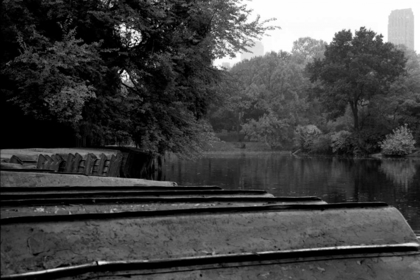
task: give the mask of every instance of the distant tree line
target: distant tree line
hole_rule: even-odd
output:
[[[380,151],[384,140],[395,129],[404,127],[412,139],[404,139],[405,143],[420,143],[420,55],[403,47],[383,42],[382,36],[362,27],[353,34],[348,30],[338,31],[330,44],[310,38],[301,38],[294,43],[291,53],[282,51],[269,53],[262,57],[258,57],[240,62],[232,67],[224,84],[225,103],[212,107],[209,119],[216,131],[236,131],[246,135],[251,140],[262,141],[274,149],[296,149],[311,153],[331,153],[361,156]],[[398,140],[395,145],[404,146]]]
[[[201,144],[211,137],[211,128],[205,120],[210,105],[223,97],[220,87],[224,72],[212,65],[214,60],[246,49],[269,29],[277,28],[267,24],[271,20],[250,19],[250,10],[239,0],[168,0],[156,1],[110,0],[70,1],[27,0],[21,1],[2,1],[0,13],[0,95],[2,128],[7,134],[1,147],[25,147],[36,145],[66,145],[99,146],[107,144],[133,143],[142,150],[154,154],[162,154],[167,151],[186,153],[200,149]]]

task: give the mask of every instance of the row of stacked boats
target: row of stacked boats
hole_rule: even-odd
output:
[[[132,279],[420,279],[420,244],[415,234],[399,211],[395,208],[384,203],[347,203],[329,204],[317,197],[277,197],[263,190],[229,190],[213,186],[37,186],[1,185],[1,279],[124,279],[128,277]]]

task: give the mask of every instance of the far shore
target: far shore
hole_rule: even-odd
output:
[[[265,144],[260,142],[242,142],[220,141],[208,146],[204,154],[233,153],[247,153],[270,152],[277,152],[290,153],[298,157],[335,157],[352,158],[348,156],[344,156],[329,154],[313,154],[301,153],[298,151],[294,151],[291,149],[283,149],[273,150]],[[417,159],[420,158],[420,149],[416,149],[418,150],[406,156],[396,157],[398,156],[387,156],[380,153],[372,154],[367,156],[366,158],[377,159],[396,159],[413,158]]]
[[[298,151],[293,151],[290,149],[283,149],[273,150],[265,144],[260,142],[242,142],[238,141],[236,142],[218,141],[208,145],[204,151],[204,155],[219,154],[221,153],[226,154],[251,153],[289,153],[297,157],[331,157],[350,158],[352,157],[346,156],[323,154],[312,154],[302,153]],[[88,153],[99,154],[103,153],[109,156],[117,153],[118,151],[111,148],[107,149],[93,148],[34,148],[12,149],[0,149],[1,162],[6,162],[14,155],[21,158],[23,160],[36,161],[40,153],[49,155],[56,154],[79,153],[83,156]],[[420,159],[420,149],[416,149],[418,150],[406,156],[400,157],[394,157],[386,156],[380,153],[373,154],[366,157],[372,159]]]

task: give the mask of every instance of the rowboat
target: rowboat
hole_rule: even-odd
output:
[[[134,187],[130,186],[120,187],[100,186],[88,187],[73,186],[69,187],[8,187],[0,189],[1,217],[23,216],[27,215],[34,216],[54,214],[64,214],[103,213],[179,209],[223,207],[256,206],[277,204],[286,205],[311,204],[326,204],[326,202],[317,197],[310,196],[304,197],[276,197],[264,191],[246,190],[237,191],[223,190],[219,187],[212,186],[186,187],[179,186],[173,187]]]
[[[73,279],[104,278],[120,279],[128,277],[142,279],[184,279],[200,277],[210,279],[236,277],[240,279],[266,279],[319,277],[323,279],[376,279],[417,279],[420,271],[420,244],[415,234],[397,209],[382,203],[344,203],[340,204],[271,205],[240,207],[224,207],[107,213],[96,213],[9,217],[1,219],[2,253],[2,279],[12,279],[69,278]]]
[[[176,186],[124,186],[118,185],[72,186],[40,186],[33,187],[15,185],[1,188],[1,279],[93,279],[255,279],[420,279],[420,244],[417,236],[397,209],[384,203],[328,203],[316,197],[277,197],[262,190],[226,190],[213,186],[198,187]]]

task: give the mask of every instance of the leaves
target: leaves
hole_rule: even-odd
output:
[[[71,30],[61,41],[52,43],[44,36],[33,30],[33,34],[28,40],[32,44],[26,44],[24,38],[20,39],[21,54],[14,59],[5,70],[5,73],[13,77],[14,81],[18,86],[20,94],[12,98],[11,102],[19,106],[27,114],[39,119],[52,119],[62,123],[69,123],[76,126],[81,119],[85,102],[96,97],[95,93],[96,89],[92,84],[94,79],[99,79],[102,71],[97,44],[87,45],[75,38],[75,30]]]
[[[259,16],[253,20],[249,20],[252,10],[245,5],[243,0],[214,0],[212,1],[201,1],[200,10],[207,11],[209,18],[210,37],[209,38],[213,50],[212,55],[212,59],[222,58],[226,56],[235,57],[237,52],[246,51],[248,48],[253,46],[255,39],[259,39],[262,35],[271,30],[279,29],[279,26],[266,25],[276,19],[274,18],[261,21]]]
[[[312,107],[308,102],[308,93],[310,89],[310,83],[304,72],[304,64],[308,62],[302,58],[302,52],[297,50],[293,54],[282,51],[277,53],[273,52],[268,53],[264,56],[252,58],[251,60],[245,60],[233,66],[225,79],[225,84],[223,90],[226,95],[225,103],[212,113],[210,120],[214,127],[230,130],[234,127],[239,131],[238,127],[242,125],[242,132],[254,140],[259,140],[274,148],[291,146],[295,127],[299,125],[307,125],[310,121],[315,122],[319,119],[319,112],[316,105],[318,101],[313,101]],[[323,43],[309,38],[304,38],[299,42],[311,42],[313,46],[318,46],[322,49]],[[306,56],[316,55],[311,48],[305,51]],[[231,124],[224,127],[219,122]]]
[[[287,129],[289,128],[289,124],[284,120],[278,119],[275,115],[271,114],[266,114],[257,120],[251,120],[247,123],[243,125],[242,132],[248,136],[249,136],[251,140],[262,142],[272,149],[276,149],[281,147],[285,140],[287,133]]]
[[[298,125],[295,130],[294,133],[294,146],[306,152],[312,149],[313,144],[322,133],[315,125],[308,125],[304,126]]]
[[[26,1],[3,1],[1,10],[0,45],[6,50],[1,53],[1,76],[6,82],[1,85],[1,104],[15,105],[25,114],[37,120],[45,119],[57,123],[73,126],[75,133],[79,132],[84,142],[90,145],[100,145],[134,141],[137,146],[145,151],[162,154],[166,151],[186,153],[188,149],[199,150],[202,141],[211,138],[209,126],[202,122],[211,104],[221,99],[219,87],[223,72],[212,65],[214,59],[233,54],[250,46],[251,39],[262,36],[266,31],[277,28],[268,24],[271,20],[250,19],[251,12],[241,0],[194,1],[184,0],[142,1],[61,1],[30,0]]]
[[[382,153],[386,155],[397,156],[403,156],[409,154],[414,150],[415,150],[414,146],[416,142],[413,138],[412,132],[411,131],[406,124],[398,128],[394,129],[392,134],[387,135],[386,138],[380,145],[382,149]]]
[[[292,53],[297,63],[305,65],[308,63],[312,62],[316,59],[321,59],[324,57],[325,47],[327,43],[321,40],[320,41],[313,39],[309,37],[300,38],[293,43]]]
[[[333,41],[326,46],[325,57],[321,59],[316,59],[307,65],[307,70],[310,74],[311,82],[321,82],[317,86],[320,100],[332,118],[336,118],[344,114],[346,107],[350,107],[353,118],[353,130],[356,137],[355,147],[358,151],[363,150],[362,146],[369,146],[363,136],[364,116],[370,117],[369,113],[365,114],[364,108],[371,108],[375,102],[375,97],[388,94],[392,83],[405,73],[405,66],[406,60],[403,52],[390,43],[384,43],[381,35],[362,27],[353,34],[348,30],[343,30],[335,34]]]

